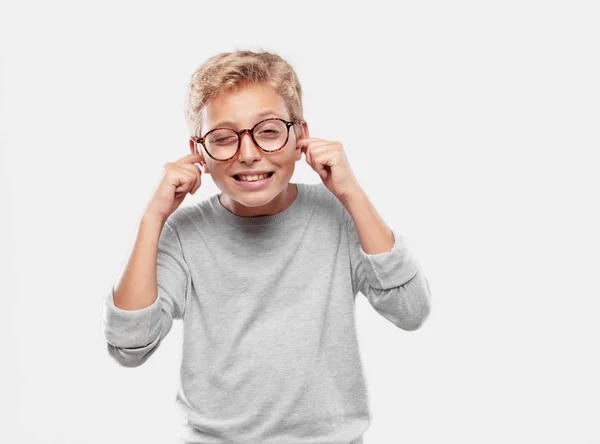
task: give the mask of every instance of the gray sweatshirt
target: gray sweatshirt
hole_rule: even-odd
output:
[[[390,252],[370,255],[362,250],[354,222],[343,205],[323,184],[298,184],[298,194],[291,205],[276,215],[252,217],[237,216],[223,207],[216,194],[196,204],[180,207],[166,220],[159,241],[157,268],[158,298],[152,305],[138,310],[123,310],[113,304],[113,286],[105,295],[102,327],[110,356],[124,367],[140,366],[154,353],[170,330],[174,319],[183,320],[182,358],[176,404],[184,418],[179,436],[182,443],[221,444],[360,444],[371,422],[371,413],[355,328],[355,297],[360,291],[379,314],[403,330],[416,330],[430,313],[430,288],[417,259],[408,247],[405,238],[393,229],[395,244]]]

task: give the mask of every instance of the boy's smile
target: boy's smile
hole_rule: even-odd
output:
[[[224,207],[234,214],[245,217],[259,216],[276,214],[287,208],[294,200],[297,194],[296,185],[289,183],[294,171],[296,161],[301,160],[302,150],[296,147],[296,141],[303,137],[309,137],[308,128],[304,120],[290,127],[288,141],[281,150],[271,153],[264,152],[256,145],[249,133],[242,134],[238,152],[230,161],[219,162],[210,157],[199,142],[196,146],[190,138],[190,151],[195,153],[195,145],[202,157],[201,164],[205,173],[210,174],[214,182],[221,191],[218,199]],[[290,117],[283,98],[266,85],[244,85],[228,91],[213,99],[204,109],[202,124],[202,135],[217,127],[228,127],[238,131],[245,128],[252,128],[260,121],[273,117],[289,121]]]
[[[274,175],[274,171],[262,173],[254,172],[256,170],[242,171],[246,174],[237,174],[233,176],[236,181],[241,186],[248,189],[258,189],[266,185]]]

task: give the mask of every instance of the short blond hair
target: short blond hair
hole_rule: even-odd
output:
[[[288,62],[278,55],[268,52],[255,52],[248,50],[239,50],[232,52],[224,52],[211,57],[204,62],[192,75],[187,91],[184,107],[185,118],[191,136],[200,137],[202,133],[202,123],[205,107],[213,99],[224,93],[241,86],[252,85],[264,85],[269,86],[282,97],[291,120],[303,119],[302,92],[301,86],[295,71]],[[296,131],[299,126],[295,125]]]

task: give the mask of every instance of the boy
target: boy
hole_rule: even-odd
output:
[[[187,99],[186,114],[191,134],[189,155],[165,165],[165,174],[142,218],[132,254],[120,282],[105,295],[103,329],[110,355],[123,366],[134,367],[143,364],[156,350],[176,319],[183,320],[182,362],[176,403],[185,418],[179,437],[185,443],[286,444],[359,444],[372,419],[355,330],[354,297],[361,291],[378,313],[405,331],[419,328],[430,312],[429,285],[417,261],[406,246],[404,237],[386,227],[353,175],[341,143],[310,137],[307,123],[302,118],[301,88],[293,68],[278,56],[264,52],[238,51],[210,57],[192,76]],[[222,192],[188,207],[179,207],[188,192],[194,194],[201,185],[201,174],[209,174]],[[302,154],[323,183],[309,184],[288,182]]]

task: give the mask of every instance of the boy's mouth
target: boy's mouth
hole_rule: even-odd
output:
[[[238,175],[233,175],[233,177],[236,181],[243,182],[250,182],[257,181],[262,179],[267,178],[267,179],[273,176],[274,172],[270,172],[265,175],[246,176],[246,177],[247,178],[243,179]]]

